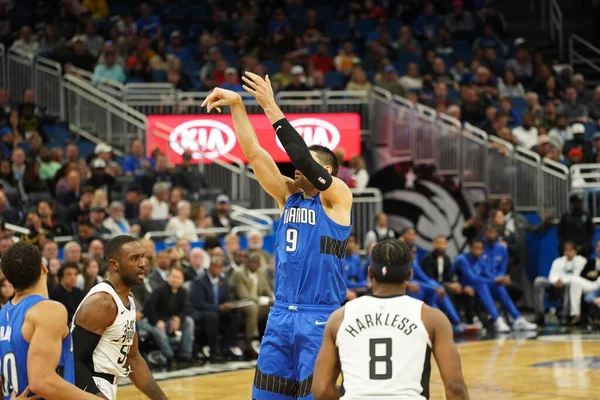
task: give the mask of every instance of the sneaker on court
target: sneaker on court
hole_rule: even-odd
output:
[[[461,324],[464,325],[464,329],[463,333],[474,333],[480,330],[481,328],[478,326],[474,324]]]
[[[251,347],[253,351],[257,354],[261,353],[260,352],[260,341],[256,340],[253,340],[251,343]]]
[[[514,321],[513,325],[513,329],[516,331],[528,331],[537,330],[538,326],[537,324],[529,322],[522,316],[520,317]]]
[[[511,331],[511,329],[507,324],[501,315],[494,323],[494,328],[495,332],[500,333],[507,333]]]
[[[473,323],[472,325],[476,327],[479,331],[480,330],[484,328],[484,326],[480,320],[477,316],[474,316],[473,319]]]
[[[229,351],[235,356],[238,357],[242,357],[243,355],[243,353],[239,346],[233,346],[231,347],[229,347]]]

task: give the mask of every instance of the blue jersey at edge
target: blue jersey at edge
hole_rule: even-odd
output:
[[[351,232],[352,226],[344,226],[336,223],[327,216],[321,204],[320,195],[304,198],[302,193],[296,193],[289,197],[284,208],[276,235],[275,254],[275,297],[277,301],[294,304],[315,305],[341,305],[346,299],[346,287],[343,277],[343,260],[345,256],[348,238]]]
[[[44,296],[32,295],[24,298],[14,307],[9,301],[0,311],[0,373],[3,379],[3,396],[5,400],[10,399],[10,392],[14,389],[19,394],[29,385],[27,373],[27,356],[29,344],[22,336],[21,330],[27,311],[36,304],[42,301],[49,301]],[[62,342],[61,355],[57,371],[66,381],[74,384],[75,380],[73,356],[71,346],[71,338],[70,333]]]

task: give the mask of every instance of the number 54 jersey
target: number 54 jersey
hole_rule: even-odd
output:
[[[346,287],[343,277],[343,261],[352,227],[338,224],[329,218],[323,208],[319,194],[305,199],[302,192],[291,195],[287,200],[276,235],[275,297],[277,301],[290,304],[309,305],[341,305],[346,299]]]
[[[421,319],[423,302],[404,295],[389,297],[379,297],[367,295],[346,303],[344,310],[344,317],[337,333],[336,339],[343,377],[343,400],[351,400],[381,398],[390,398],[402,400],[420,400],[429,399],[429,390],[431,343],[428,333]]]
[[[125,306],[110,282],[103,281],[92,287],[78,308],[73,318],[72,330],[75,325],[76,317],[80,307],[89,297],[101,292],[110,294],[113,298],[117,307],[117,314],[112,325],[105,329],[97,346],[93,353],[93,365],[88,366],[94,376],[99,373],[112,375],[115,377],[123,377],[129,375],[129,370],[125,367],[130,348],[133,344],[134,337],[136,330],[135,326],[136,318],[136,309],[133,295],[129,293],[129,307]]]

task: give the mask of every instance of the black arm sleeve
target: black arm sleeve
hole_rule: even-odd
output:
[[[333,182],[333,178],[326,169],[313,159],[307,146],[302,138],[285,117],[275,123],[273,126],[280,141],[294,166],[314,185],[317,190],[323,191],[329,188]]]
[[[72,332],[73,350],[75,373],[75,382],[76,386],[85,391],[94,394],[101,393],[94,381],[90,368],[91,366],[93,369],[93,360],[92,362],[93,353],[101,338],[101,335],[96,334],[85,329],[77,325],[76,324]]]

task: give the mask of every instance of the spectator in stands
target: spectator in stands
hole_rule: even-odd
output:
[[[431,83],[445,83],[448,85],[456,85],[452,78],[447,72],[445,62],[440,58],[438,57],[433,60],[433,67],[432,73],[425,77],[427,81],[431,80]]]
[[[89,245],[96,239],[106,232],[100,232],[96,230],[94,225],[88,220],[83,220],[78,223],[77,227],[77,231],[74,236],[77,241],[81,246],[82,253],[87,253],[89,249]]]
[[[26,25],[21,28],[19,34],[19,39],[16,40],[11,47],[13,49],[27,53],[35,55],[38,53],[39,47],[39,43],[33,35],[33,32],[30,26]]]
[[[567,116],[563,114],[557,114],[555,121],[555,126],[548,133],[549,138],[552,146],[557,148],[562,149],[565,142],[573,139],[573,130],[569,124]]]
[[[369,180],[369,176],[366,167],[364,159],[360,156],[356,156],[352,157],[349,163],[351,174],[352,172],[352,179],[355,184],[355,188],[361,190],[366,188],[368,184]]]
[[[169,39],[169,45],[167,48],[167,53],[173,55],[177,58],[181,60],[186,60],[191,59],[191,54],[188,47],[183,46],[182,36],[179,31],[175,30],[170,34]]]
[[[370,248],[372,244],[384,239],[397,237],[397,233],[393,229],[389,228],[388,223],[388,219],[387,214],[383,213],[378,213],[375,217],[375,226],[373,230],[368,231],[365,237],[364,244],[364,248],[366,249]]]
[[[253,230],[248,232],[247,236],[248,248],[248,255],[255,253],[259,254],[262,260],[261,265],[266,265],[269,261],[272,256],[270,253],[263,249],[264,243],[264,237],[263,233],[259,230]]]
[[[226,259],[225,261],[225,265],[237,264],[233,260],[234,253],[240,249],[239,238],[237,234],[229,233],[224,238],[224,243],[225,247],[224,251]],[[236,267],[239,265],[234,265],[232,266]]]
[[[154,168],[154,160],[144,155],[144,147],[143,143],[139,140],[133,140],[131,147],[131,154],[125,159],[123,171],[125,175],[130,176],[134,176],[139,179],[144,173]]]
[[[0,156],[8,159],[11,155],[14,145],[15,140],[14,139],[14,135],[13,130],[9,127],[0,128]]]
[[[125,207],[121,202],[117,201],[112,201],[108,208],[108,212],[110,216],[103,221],[102,224],[105,228],[109,230],[111,236],[116,236],[120,235],[131,234],[132,228],[129,223],[125,217]]]
[[[190,254],[190,265],[184,272],[184,276],[186,281],[190,281],[194,279],[198,276],[206,272],[204,267],[205,259],[209,255],[202,249],[197,247],[191,249]]]
[[[197,165],[193,164],[191,153],[185,152],[182,157],[183,161],[182,163],[176,167],[173,178],[174,185],[184,188],[190,193],[196,194],[199,198],[202,189],[208,188],[208,184],[204,176],[200,171]]]
[[[473,37],[475,26],[473,19],[470,13],[464,10],[464,4],[462,0],[454,0],[452,3],[453,8],[452,12],[445,17],[445,24],[454,39],[470,41]]]
[[[62,166],[58,159],[56,158],[56,154],[54,154],[45,146],[40,149],[39,155],[40,163],[40,168],[39,175],[41,179],[46,180],[53,180],[55,176],[58,171]]]
[[[105,269],[106,265],[104,265],[104,245],[102,241],[97,239],[91,241],[89,245],[87,254],[88,258],[93,258],[97,260],[99,264],[101,273]]]
[[[462,121],[467,122],[473,125],[477,126],[481,124],[484,120],[485,116],[485,104],[478,96],[476,91],[471,87],[466,87],[462,93],[462,105],[460,109],[460,113],[462,116]]]
[[[405,25],[401,27],[398,33],[398,40],[391,45],[399,52],[410,52],[415,54],[419,56],[421,53],[421,46],[417,40],[413,36],[412,31],[410,26]]]
[[[530,57],[529,52],[526,47],[522,46],[517,49],[515,57],[509,60],[506,65],[506,69],[510,69],[514,71],[517,81],[521,83],[527,87],[531,82],[533,74],[533,66]]]
[[[522,84],[516,81],[516,79],[514,71],[510,69],[506,69],[503,79],[500,79],[498,83],[498,95],[500,98],[509,97],[525,97],[525,90]]]
[[[310,90],[306,84],[304,83],[305,79],[304,73],[304,69],[301,65],[296,65],[291,68],[292,79],[289,85],[284,88],[285,91],[306,91]]]
[[[240,82],[238,78],[238,73],[236,69],[232,67],[230,67],[225,70],[225,82],[219,86],[227,90],[231,90],[237,92],[242,92],[244,91]]]
[[[365,72],[360,66],[356,66],[352,72],[349,80],[346,86],[346,90],[351,91],[370,91],[372,86],[368,80]]]
[[[487,3],[484,8],[479,11],[479,15],[480,19],[484,24],[492,27],[493,32],[502,37],[505,35],[506,29],[506,22],[503,14],[496,9],[492,2],[485,2]]]
[[[587,260],[587,262],[583,270],[581,271],[580,276],[588,280],[593,282],[597,280],[600,275],[600,240],[597,240],[595,247],[595,258]]]
[[[328,55],[328,50],[327,43],[323,42],[317,44],[316,51],[315,55],[310,58],[316,69],[324,74],[332,70],[334,66],[334,61],[332,57]]]
[[[546,80],[543,88],[540,94],[541,103],[543,104],[552,103],[556,105],[556,106],[560,105],[561,101],[560,91],[557,84],[555,76],[551,75]]]
[[[407,74],[400,78],[399,82],[406,90],[411,91],[418,91],[422,89],[423,85],[423,80],[420,74],[418,65],[414,62],[408,63]]]
[[[85,43],[88,52],[96,59],[99,57],[104,48],[104,38],[98,34],[97,29],[97,24],[93,21],[89,21],[86,25],[85,34],[81,36]]]
[[[116,54],[113,49],[109,49],[104,52],[104,64],[99,64],[95,67],[93,76],[92,81],[95,85],[101,84],[108,80],[117,81],[115,82],[124,83],[126,79],[126,76],[122,66],[116,63]]]
[[[345,73],[343,74],[349,77],[352,73],[355,65],[359,58],[355,55],[352,41],[345,41],[338,55],[335,57],[334,62],[335,69],[339,72]]]
[[[577,102],[587,107],[592,101],[592,97],[585,89],[585,77],[581,74],[575,74],[572,78],[572,84],[577,93]]]
[[[5,191],[15,192],[19,189],[18,185],[19,185],[12,170],[12,165],[9,159],[4,158],[0,160],[0,183],[3,187]],[[8,127],[3,129],[9,129]]]
[[[212,213],[209,217],[212,221],[212,227],[225,227],[230,228],[234,226],[235,222],[231,218],[229,214],[230,204],[230,200],[228,196],[224,194],[220,194],[222,195],[217,196],[215,202],[215,208]]]
[[[177,205],[177,216],[172,217],[169,221],[165,229],[169,233],[170,233],[175,237],[183,238],[192,242],[198,241],[199,239],[196,233],[196,227],[192,220],[189,219],[191,208],[191,206],[189,202],[185,200],[180,200]]]
[[[181,268],[171,268],[168,273],[167,281],[152,291],[144,306],[144,314],[152,328],[150,331],[156,343],[167,359],[167,366],[174,367],[175,355],[169,340],[169,336],[174,335],[176,331],[181,332],[181,343],[178,350],[179,354],[178,362],[186,364],[192,362],[195,324],[193,319],[186,315],[186,302],[187,292],[182,286],[184,282],[184,274]]]
[[[472,240],[476,240],[482,237],[483,233],[483,229],[487,222],[489,216],[490,206],[488,200],[482,200],[475,203],[475,215],[474,215],[466,221],[462,231],[463,235],[471,242]]]
[[[89,258],[84,261],[84,265],[82,273],[78,274],[76,282],[75,287],[81,290],[84,296],[89,292],[92,287],[104,280],[99,275],[99,264],[97,260],[93,258]]]
[[[544,298],[547,292],[554,298],[559,297],[563,298],[563,310],[565,318],[573,317],[573,322],[580,322],[576,317],[580,316],[581,291],[578,292],[580,298],[574,301],[573,283],[579,276],[583,270],[587,262],[585,258],[577,254],[576,245],[571,242],[567,241],[563,243],[563,256],[556,259],[552,264],[548,278],[538,276],[534,282],[534,306],[536,314],[536,320],[543,325],[545,323],[544,318],[545,311]]]
[[[485,120],[478,127],[483,130],[490,135],[494,135],[498,136],[495,126],[498,114],[496,107],[492,105],[488,105],[485,110]]]
[[[171,191],[169,197],[168,201],[169,211],[169,216],[172,217],[176,216],[178,213],[178,203],[185,198],[184,194],[184,190],[180,187],[175,186]]]
[[[585,140],[585,127],[581,123],[577,123],[572,125],[571,129],[572,129],[573,138],[564,143],[562,150],[563,151],[563,155],[567,156],[572,149],[580,149],[583,155],[582,159],[591,162],[595,162],[595,158],[593,156],[593,146],[591,142]]]
[[[347,289],[347,300],[349,301],[356,298],[357,296],[365,293],[367,289],[367,282],[365,278],[366,274],[361,265],[361,258],[358,253],[359,247],[356,241],[356,237],[353,234],[348,237],[348,243],[345,256],[343,260],[343,276]]]
[[[450,258],[446,253],[447,247],[447,239],[443,236],[438,236],[433,239],[432,246],[432,251],[424,256],[419,263],[424,273],[444,286],[447,292],[452,294],[457,295],[462,293],[462,287],[460,283],[453,280],[452,267],[452,262]]]
[[[43,262],[47,265],[49,264],[49,260],[50,260],[58,258],[58,245],[55,241],[51,240],[46,240],[44,244],[41,246],[41,250]]]
[[[171,184],[173,181],[173,177],[169,167],[168,161],[167,157],[163,154],[159,154],[155,156],[156,161],[156,165],[155,169],[148,171],[142,176],[140,184],[141,184],[143,190],[146,195],[151,195],[154,185],[159,182],[162,182]]]
[[[173,61],[177,59],[176,55],[167,53],[167,47],[166,43],[164,39],[160,39],[153,42],[152,49],[154,51],[154,55],[149,59],[150,66],[152,70],[158,71],[162,71],[167,72],[172,64]]]
[[[106,192],[110,200],[112,188],[116,182],[115,178],[106,172],[107,164],[103,159],[97,158],[92,161],[91,165],[91,169],[92,175],[85,183],[86,186],[90,186],[96,189],[100,189]]]
[[[46,57],[52,54],[58,49],[60,49],[64,47],[66,43],[63,37],[61,37],[56,25],[51,23],[49,23],[44,26],[44,35],[40,41],[39,50],[40,54]]]
[[[461,285],[473,287],[476,294],[494,324],[494,330],[498,332],[509,332],[510,328],[499,314],[495,304],[493,300],[500,302],[505,312],[509,313],[514,320],[513,325],[513,330],[535,330],[538,326],[527,321],[516,308],[509,296],[504,285],[508,280],[506,277],[496,278],[489,276],[485,270],[485,266],[482,259],[482,255],[484,251],[483,244],[480,239],[476,239],[471,242],[470,249],[470,253],[459,255],[456,260],[453,269],[459,273]]]
[[[433,3],[429,2],[425,4],[423,13],[419,16],[415,22],[414,26],[414,30],[418,37],[428,40],[432,40],[436,37],[439,32],[441,25],[441,18],[435,11]]]
[[[81,220],[88,218],[94,197],[95,189],[90,186],[86,186],[81,190],[79,200],[76,204],[72,204],[69,208],[67,213],[69,223],[75,223]]]
[[[52,293],[55,288],[59,286],[58,272],[62,265],[61,265],[60,261],[56,258],[52,258],[47,261],[43,261],[48,267],[47,285],[48,293]]]
[[[27,213],[25,220],[25,228],[31,231],[27,234],[22,234],[19,240],[27,242],[41,249],[46,240],[53,237],[49,231],[43,228],[39,215],[34,211],[30,211],[32,212]]]
[[[159,220],[164,220],[168,219],[169,213],[169,207],[166,201],[169,196],[169,192],[170,184],[166,182],[158,182],[153,185],[152,190],[153,195],[150,199],[152,206],[152,219]]]
[[[103,19],[109,16],[109,11],[106,0],[84,0],[81,5],[91,13],[92,18],[97,19]]]
[[[143,237],[147,232],[160,231],[165,229],[166,223],[166,219],[159,219],[153,218],[153,205],[151,200],[147,199],[140,202],[139,215],[132,227],[136,231],[138,230],[135,225],[139,226],[139,237]]]
[[[65,261],[64,265],[59,269],[58,274],[60,283],[50,294],[50,299],[58,302],[64,305],[68,314],[68,324],[70,324],[74,315],[74,314],[84,297],[83,292],[75,286],[79,272],[78,264]]]
[[[63,190],[59,190],[58,183],[56,189],[57,195],[57,199],[60,204],[72,204],[78,201],[80,194],[80,173],[76,170],[71,170],[66,177],[66,186]]]
[[[565,90],[565,101],[557,108],[557,113],[563,114],[568,118],[570,123],[577,122],[581,122],[585,123],[589,121],[588,115],[588,111],[586,106],[578,102],[578,95],[576,89],[573,87],[567,87]]]
[[[595,123],[600,126],[600,86],[597,86],[594,91],[592,100],[587,104],[589,115],[591,122]]]
[[[522,126],[518,126],[512,130],[512,133],[517,142],[517,144],[526,148],[529,149],[537,145],[538,139],[538,129],[534,125],[534,116],[528,113],[523,115],[522,122]]]
[[[532,114],[535,120],[535,125],[539,127],[539,125],[543,119],[543,115],[544,111],[541,106],[539,102],[539,96],[534,92],[528,92],[525,96],[526,103],[527,105],[527,109],[528,113]]]
[[[273,293],[268,284],[264,279],[264,275],[259,272],[262,267],[262,261],[259,254],[254,253],[249,255],[246,263],[240,268],[233,272],[229,281],[230,298],[235,301],[248,300],[254,302],[243,309],[245,313],[245,334],[253,359],[258,354],[260,345],[258,325],[266,320],[271,306],[274,302]]]
[[[282,89],[290,85],[293,79],[291,71],[292,69],[292,65],[291,61],[287,60],[283,60],[280,65],[279,69],[274,75],[272,79],[271,79],[274,90]]]
[[[28,159],[25,164],[26,168],[23,176],[22,183],[24,191],[27,195],[38,193],[48,193],[48,187],[45,181],[40,178],[39,173],[39,162],[35,159]]]
[[[18,213],[16,209],[12,207],[9,203],[5,193],[2,191],[0,191],[0,214],[2,223],[8,223],[18,225],[20,222],[20,218]]]
[[[406,91],[404,87],[399,82],[396,70],[392,65],[389,65],[384,68],[383,75],[381,79],[377,81],[377,86],[378,86],[388,91],[394,95],[402,96],[406,96]]]
[[[237,311],[231,307],[232,305],[229,300],[229,285],[222,273],[224,259],[223,255],[212,255],[208,272],[199,277],[192,282],[187,299],[187,307],[189,315],[194,319],[196,325],[203,327],[210,351],[209,360],[214,361],[221,359],[221,350],[217,344],[217,337],[220,331],[224,332],[222,347],[226,356],[233,353],[239,325],[239,319]]]
[[[410,227],[404,230],[401,234],[399,238],[399,240],[400,240],[407,244],[413,251],[413,252],[416,251],[417,246],[416,245],[416,232],[414,228]],[[414,253],[413,257],[418,263],[417,255],[415,254]]]
[[[138,32],[146,34],[150,38],[160,37],[162,34],[162,29],[160,25],[160,17],[152,15],[150,6],[146,3],[142,3],[139,8],[140,17],[138,19],[136,23]]]
[[[111,235],[112,231],[104,225],[105,216],[106,218],[105,209],[101,206],[97,205],[93,205],[90,209],[89,220],[94,231],[94,234],[101,237],[103,235]]]
[[[571,242],[575,244],[575,249],[579,255],[586,257],[590,255],[592,251],[592,240],[594,236],[594,228],[592,219],[583,207],[583,202],[577,194],[572,194],[569,200],[570,210],[562,216],[558,226],[558,236],[560,248],[564,248],[565,242]]]
[[[142,197],[141,188],[136,184],[128,185],[125,198],[124,208],[124,212],[125,218],[129,221],[133,221],[137,219],[139,214],[140,204]]]
[[[96,64],[96,58],[88,51],[86,38],[82,35],[79,35],[74,37],[70,40],[69,44],[72,50],[65,58],[65,62],[73,66],[81,69],[86,71],[93,72]]]
[[[150,284],[153,290],[155,290],[167,281],[168,273],[171,266],[170,253],[166,250],[158,252],[156,260],[157,262],[157,267],[152,270],[148,276]]]
[[[507,123],[509,128],[513,128],[519,126],[523,124],[522,119],[520,114],[513,106],[511,99],[506,97],[500,99],[500,106],[501,110],[507,117]]]
[[[454,104],[454,101],[449,98],[448,93],[448,87],[444,82],[440,82],[433,85],[434,90],[433,97],[425,102],[426,105],[437,110],[446,110],[450,106]]]

